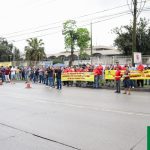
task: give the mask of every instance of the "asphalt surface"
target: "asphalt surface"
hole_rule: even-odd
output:
[[[73,87],[65,87],[61,90],[47,88],[43,85],[37,84],[33,84],[31,89],[25,89],[25,83],[18,83],[14,84],[5,84],[0,87],[0,149],[5,150],[72,150],[76,149],[87,150],[146,150],[146,129],[148,125],[150,125],[150,92],[140,92],[132,91],[131,95],[117,94],[112,90],[100,89],[77,88]]]

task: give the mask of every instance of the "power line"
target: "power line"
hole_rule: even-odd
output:
[[[59,30],[61,31],[53,32],[49,33],[36,36],[37,37],[42,37],[50,35],[53,35],[61,32],[63,30]],[[14,41],[17,42],[18,42],[26,40],[30,38],[35,38],[33,37],[29,37],[27,38],[16,40]]]
[[[115,7],[109,8],[111,9],[107,9],[100,11],[96,11],[98,12],[91,13],[76,17],[72,18],[73,19],[79,19],[85,17],[86,17],[97,14],[109,11],[113,10],[127,6],[129,5],[127,4],[123,4],[125,5],[120,5]],[[23,32],[36,29],[44,27],[51,25],[52,25],[64,22],[66,20],[62,20],[55,22],[45,25],[39,26],[34,28],[30,28],[18,31],[10,33],[5,34],[2,36],[7,36],[15,34],[22,32]],[[142,3],[143,1],[139,2],[137,3]],[[34,32],[39,32],[37,31],[31,31]],[[150,0],[146,0],[148,1]]]
[[[131,14],[129,12],[125,14],[123,14],[109,18],[106,19],[93,22],[92,24],[96,24],[102,22],[114,19],[115,18],[121,17],[126,15]],[[46,34],[40,35],[35,37],[42,37],[55,34],[59,33],[63,30],[60,30],[60,31]],[[24,38],[25,39],[15,40],[15,42],[23,41],[29,38]],[[80,27],[86,26],[91,24],[89,23],[81,26]],[[32,37],[28,37],[30,38]]]
[[[56,27],[46,28],[47,29],[37,30],[38,31],[28,32],[28,33],[22,33],[22,34],[18,34],[18,35],[12,35],[12,36],[9,36],[5,38],[12,38],[13,37],[23,36],[23,35],[32,34],[32,33],[38,33],[38,32],[47,31],[47,30],[57,29],[57,28],[61,28],[62,26],[56,26]],[[107,18],[113,16],[124,14],[130,11],[123,11],[124,12],[116,13],[111,15],[102,16],[94,18],[92,20],[95,20],[95,19],[102,19],[102,18]],[[86,20],[86,21],[89,21],[89,20]],[[91,20],[91,19],[90,19]]]
[[[36,33],[49,30],[54,29],[56,29],[61,27],[63,26],[57,26],[53,27],[44,29],[31,32],[19,34],[18,35],[14,35],[6,37],[7,38],[17,37],[20,36],[28,34]]]
[[[97,21],[93,22],[92,23],[92,24],[96,24],[102,22],[114,19],[115,18],[121,17],[132,13],[129,12],[127,13],[126,13],[116,16],[102,20]],[[87,24],[86,24],[80,27],[86,26],[91,24],[89,23]]]
[[[121,13],[116,13],[111,15],[101,16],[90,19],[82,21],[82,22],[86,22],[90,20],[90,21],[102,18],[106,18],[112,16],[114,16],[120,14],[128,13],[129,11],[128,9],[127,11],[119,12]]]
[[[110,8],[111,9],[107,9],[100,11],[96,11],[98,12],[91,13],[76,17],[72,18],[73,19],[79,19],[85,17],[86,17],[100,13],[106,12],[109,11],[120,8],[127,6],[127,4],[123,5],[122,5]],[[66,20],[61,20],[56,22],[55,22],[45,25],[39,26],[34,28],[30,28],[23,30],[18,31],[10,33],[4,34],[4,36],[10,35],[22,32],[30,30],[37,29],[42,27],[46,27],[47,26],[56,24],[64,22]]]

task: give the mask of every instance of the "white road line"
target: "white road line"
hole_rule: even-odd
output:
[[[99,111],[107,112],[116,113],[124,115],[137,116],[146,117],[150,117],[150,113],[134,112],[125,111],[112,109],[110,108],[104,108],[92,106],[92,107],[87,105],[71,104],[72,103],[63,102],[51,101],[47,98],[31,97],[33,98],[31,102],[31,100],[27,100],[30,102],[39,103],[49,103],[57,105],[61,105],[65,106],[70,107],[81,109],[86,109],[90,110]],[[13,98],[19,99],[23,99],[26,100],[28,99],[20,96],[13,96]],[[3,96],[7,96],[5,95],[3,94]],[[12,95],[8,95],[11,96],[12,98]],[[37,100],[34,100],[35,99]],[[12,100],[11,101],[12,103]]]

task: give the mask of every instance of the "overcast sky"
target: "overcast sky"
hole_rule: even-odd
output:
[[[78,27],[87,27],[90,31],[90,22],[93,22],[93,45],[102,45],[109,46],[113,45],[113,42],[116,36],[110,31],[114,28],[123,25],[129,24],[132,18],[132,14],[127,14],[126,11],[130,12],[127,5],[127,0],[74,0],[76,1],[70,0],[0,0],[1,3],[0,8],[0,16],[1,20],[0,27],[0,36],[5,37],[8,41],[13,43],[16,46],[23,52],[26,45],[27,45],[26,40],[27,38],[36,37],[38,36],[41,40],[42,38],[45,45],[45,50],[47,54],[51,54],[59,52],[64,50],[64,38],[62,34],[62,24],[64,20],[71,19],[76,19]],[[148,11],[143,11],[140,15],[140,17],[145,17],[150,20],[150,10]],[[147,0],[145,8],[150,8],[150,1]],[[110,9],[119,6],[121,8]],[[108,11],[102,11],[104,10],[110,10]],[[91,13],[93,15],[87,15]]]

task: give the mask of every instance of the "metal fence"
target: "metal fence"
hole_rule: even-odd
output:
[[[132,63],[132,57],[130,56],[103,56],[99,57],[92,57],[91,60],[76,60],[74,61],[74,65],[87,64],[91,64],[91,61],[93,65],[100,64],[100,63],[104,65],[109,64],[115,64],[117,60],[118,61],[119,61],[120,64],[123,65],[127,64]],[[142,63],[145,64],[149,64],[150,66],[150,56],[143,56],[142,59]],[[68,65],[69,63],[69,61],[65,61],[65,65]]]
[[[0,62],[0,66],[45,66],[45,67],[53,65],[53,62],[51,61],[14,61],[10,62]]]
[[[132,62],[132,57],[130,56],[102,56],[100,57],[93,57],[89,60],[75,60],[73,64],[74,65],[90,64],[92,63],[93,65],[100,64],[100,63],[104,65],[115,64],[118,60],[121,65],[128,64]],[[0,66],[2,66],[4,64],[11,64],[11,66],[47,66],[45,67],[53,65],[53,61],[13,61],[11,62],[0,62]],[[147,64],[150,65],[150,56],[143,56],[142,58],[142,62],[143,64]],[[64,64],[67,66],[69,63],[69,61],[64,61]]]

